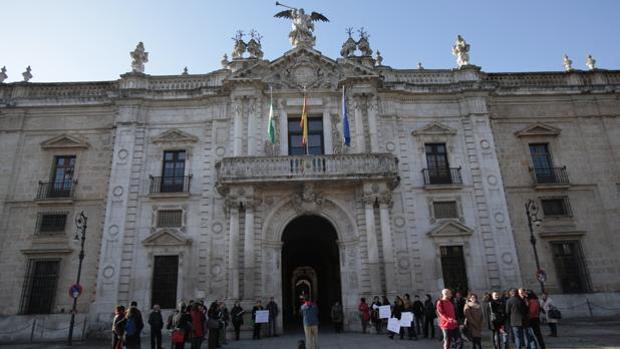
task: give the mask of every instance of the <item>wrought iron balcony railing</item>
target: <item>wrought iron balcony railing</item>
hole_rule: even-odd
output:
[[[246,182],[265,182],[283,180],[336,180],[340,179],[349,180],[372,178],[389,178],[398,179],[398,159],[390,154],[339,154],[337,155],[281,156],[273,157],[232,157],[224,158],[216,164],[218,184],[228,184]]]
[[[36,199],[39,200],[68,199],[72,199],[74,196],[74,188],[78,181],[66,180],[65,181],[45,182],[39,182],[39,184]]]
[[[437,168],[423,169],[422,171],[425,185],[462,185],[461,167],[457,168]]]
[[[149,191],[150,194],[171,193],[189,193],[191,175],[189,176],[167,176],[159,177],[149,176],[150,180],[150,184]]]
[[[532,173],[534,182],[537,185],[567,185],[570,184],[565,165],[564,167],[534,168],[529,168]]]

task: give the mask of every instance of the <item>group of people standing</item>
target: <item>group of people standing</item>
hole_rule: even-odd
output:
[[[236,302],[230,312],[224,302],[215,300],[207,308],[203,302],[190,300],[187,304],[181,301],[175,311],[169,315],[165,323],[159,305],[154,304],[147,321],[150,327],[150,339],[151,349],[163,349],[162,340],[162,330],[165,328],[170,331],[171,349],[184,349],[187,342],[191,349],[200,349],[206,338],[208,345],[208,349],[216,349],[227,343],[226,333],[229,323],[233,324],[236,341],[240,339],[240,329],[244,322],[243,317],[245,312],[241,306],[240,302]],[[142,315],[134,300],[128,309],[121,305],[115,307],[112,329],[113,336],[112,349],[120,349],[124,347],[128,349],[140,349],[141,341],[140,337],[144,326]],[[267,306],[269,313],[269,336],[276,336],[276,320],[279,310],[272,297]],[[261,323],[255,323],[256,312],[264,309],[258,299],[252,310],[253,339],[260,339]]]

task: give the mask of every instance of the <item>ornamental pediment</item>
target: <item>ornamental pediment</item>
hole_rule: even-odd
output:
[[[347,59],[343,59],[336,61],[312,49],[303,47],[290,50],[274,61],[258,61],[253,65],[237,72],[228,81],[235,81],[260,80],[276,88],[292,88],[296,89],[311,88],[336,88],[340,81],[348,77],[359,77],[380,78],[372,69]]]
[[[194,143],[198,141],[197,137],[185,132],[178,129],[172,129],[164,132],[155,137],[152,141],[154,143]]]
[[[432,135],[454,135],[458,132],[454,129],[443,124],[438,122],[433,122],[413,131],[412,134],[413,136]]]
[[[467,237],[473,235],[473,229],[470,228],[458,222],[454,221],[448,221],[436,227],[427,233],[428,236],[432,238],[451,237]]]
[[[46,149],[58,149],[77,148],[81,148],[85,149],[90,147],[89,143],[78,137],[65,134],[60,135],[47,140],[41,143],[41,148]]]
[[[542,123],[536,123],[529,126],[519,131],[515,132],[516,137],[540,136],[557,136],[561,133],[561,129]]]
[[[164,230],[153,234],[141,242],[145,246],[185,246],[191,244],[191,239],[186,238],[181,234],[177,232],[170,230]]]

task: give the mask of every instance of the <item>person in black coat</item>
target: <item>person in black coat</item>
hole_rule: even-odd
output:
[[[414,301],[412,306],[412,310],[414,314],[415,328],[415,332],[420,335],[424,320],[424,306],[421,300],[420,299],[419,295],[415,295],[414,297]]]
[[[151,349],[162,349],[162,338],[163,318],[161,314],[159,305],[153,305],[153,309],[149,315],[148,322],[150,326],[151,332],[150,337],[151,345]]]
[[[503,342],[505,348],[507,347],[508,337],[505,331],[505,324],[506,320],[505,309],[505,302],[500,298],[500,294],[497,292],[493,292],[490,300],[487,305],[487,311],[486,311],[488,322],[488,327],[492,332],[492,338],[494,349],[501,349]]]
[[[207,314],[208,318],[207,322],[208,328],[208,349],[214,349],[219,347],[219,335],[220,327],[219,325],[223,315],[220,309],[219,301],[215,300],[217,301],[212,302],[208,310]]]
[[[398,295],[395,300],[394,306],[392,310],[392,318],[396,318],[400,320],[403,312],[405,311],[405,308],[403,300]],[[400,326],[400,333],[399,331],[400,339],[404,339],[404,328]],[[395,333],[390,331],[389,339],[393,339]]]
[[[437,316],[436,314],[435,305],[430,294],[427,294],[424,303],[424,325],[423,329],[424,333],[424,338],[429,338],[429,329],[430,331],[430,338],[435,339],[435,329],[434,320]]]
[[[230,313],[235,334],[235,339],[238,340],[240,339],[240,328],[243,323],[243,315],[245,311],[243,309],[240,305],[240,301],[236,301]]]
[[[525,329],[524,325],[527,321],[528,308],[524,300],[520,295],[522,292],[525,296],[525,289],[519,289],[519,295],[516,290],[512,289],[510,292],[510,297],[506,303],[506,318],[512,329],[515,346],[516,349],[520,349],[526,345],[524,334]]]

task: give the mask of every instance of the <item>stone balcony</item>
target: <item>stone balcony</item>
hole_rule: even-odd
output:
[[[222,159],[216,165],[218,185],[240,184],[247,183],[262,183],[288,181],[359,181],[367,179],[377,179],[388,180],[394,183],[398,183],[398,159],[390,154],[339,154],[341,155],[289,156],[263,157],[230,157]]]

